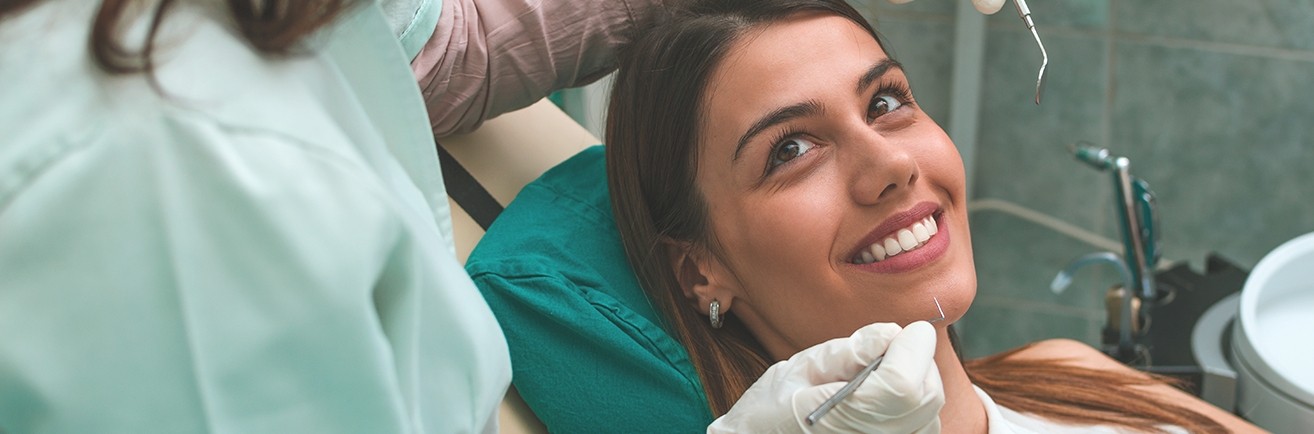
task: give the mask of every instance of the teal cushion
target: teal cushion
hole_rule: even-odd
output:
[[[567,160],[525,187],[494,223],[467,260],[467,269],[500,322],[510,347],[514,386],[534,412],[553,432],[580,433],[608,432],[659,433],[703,432],[712,419],[701,385],[684,348],[661,327],[662,321],[639,287],[634,273],[627,262],[612,215],[607,189],[603,146],[594,146]]]

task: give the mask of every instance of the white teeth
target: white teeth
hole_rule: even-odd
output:
[[[928,216],[906,228],[898,230],[893,236],[874,243],[866,249],[860,252],[852,261],[857,264],[867,264],[880,261],[920,247],[938,233],[938,225],[933,216]]]
[[[874,257],[877,261],[884,260],[887,256],[886,250],[881,243],[875,243],[870,246],[869,250]]]
[[[888,257],[896,256],[903,251],[903,250],[899,242],[893,238],[888,238],[884,240],[884,247],[887,252]]]
[[[927,241],[930,237],[929,233],[927,229],[923,223],[915,223],[912,228],[912,233],[915,239],[919,243],[923,243]]]
[[[905,251],[911,250],[917,247],[918,243],[911,231],[902,228],[897,234],[898,242],[901,248]]]

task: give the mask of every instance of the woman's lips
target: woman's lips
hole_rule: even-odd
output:
[[[902,228],[896,229],[884,238],[861,248],[858,254],[854,255],[851,261],[856,264],[864,264],[882,261],[905,252],[909,252],[921,247],[933,236],[939,231],[933,215],[929,215],[913,222]]]
[[[860,241],[849,254],[850,262],[860,263],[871,262],[858,260],[863,251],[869,249],[873,243],[882,243],[886,240],[892,238],[897,242],[899,233],[902,229],[908,229],[914,226],[919,222],[938,213],[942,212],[938,203],[930,201],[922,201],[903,211],[892,214],[879,224]]]
[[[879,250],[867,257],[859,253],[852,264],[866,271],[887,274],[900,273],[916,269],[932,262],[944,255],[950,242],[950,232],[945,222],[945,213],[939,212],[928,217],[935,229],[934,234],[928,234],[926,241],[917,241],[916,226],[920,225],[929,233],[931,228],[922,220],[918,220],[904,228],[894,231],[892,235],[872,244],[880,243],[882,249],[887,250],[885,259],[866,262],[866,258],[876,259],[880,252]],[[904,245],[913,245],[913,249],[905,249]],[[899,250],[896,254],[889,256],[888,252]],[[890,243],[894,245],[885,246]]]

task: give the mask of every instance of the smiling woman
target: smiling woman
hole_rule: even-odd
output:
[[[1098,352],[1080,345],[1050,342],[975,361],[962,362],[953,344],[951,325],[965,314],[977,291],[966,209],[965,177],[961,159],[949,137],[917,105],[900,64],[890,57],[875,32],[857,12],[840,0],[704,0],[673,11],[624,53],[613,91],[606,132],[608,177],[615,217],[629,259],[647,293],[692,357],[715,416],[725,413],[772,363],[875,322],[906,324],[933,316],[932,298],[942,303],[947,320],[936,325],[939,342],[934,358],[944,384],[946,400],[940,418],[946,432],[1087,430],[1091,428],[1213,432],[1246,424],[1148,376],[1100,359]],[[714,308],[719,321],[707,321]]]
[[[742,42],[732,43],[732,54],[710,72],[709,87],[717,90],[704,96],[701,122],[690,129],[698,132],[694,186],[707,205],[706,231],[714,236],[706,253],[691,248],[677,253],[689,257],[687,274],[700,274],[707,281],[687,288],[704,306],[714,299],[747,326],[773,359],[781,359],[829,338],[844,336],[876,319],[904,324],[927,317],[932,295],[941,299],[951,320],[959,318],[973,297],[975,281],[970,242],[948,242],[967,231],[964,172],[954,147],[944,132],[914,105],[904,74],[863,29],[841,16],[802,12],[784,21],[746,29]],[[935,220],[938,230],[933,243],[921,248],[911,229],[925,219]],[[864,251],[883,260],[858,264]],[[831,318],[823,324],[814,324],[816,318]]]

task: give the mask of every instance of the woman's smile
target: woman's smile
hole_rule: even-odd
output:
[[[874,229],[860,242],[858,247],[848,257],[848,264],[867,272],[889,274],[906,272],[918,269],[943,257],[951,242],[949,225],[944,225],[945,214],[938,204],[931,202],[922,202],[907,210],[896,214],[888,218]]]

